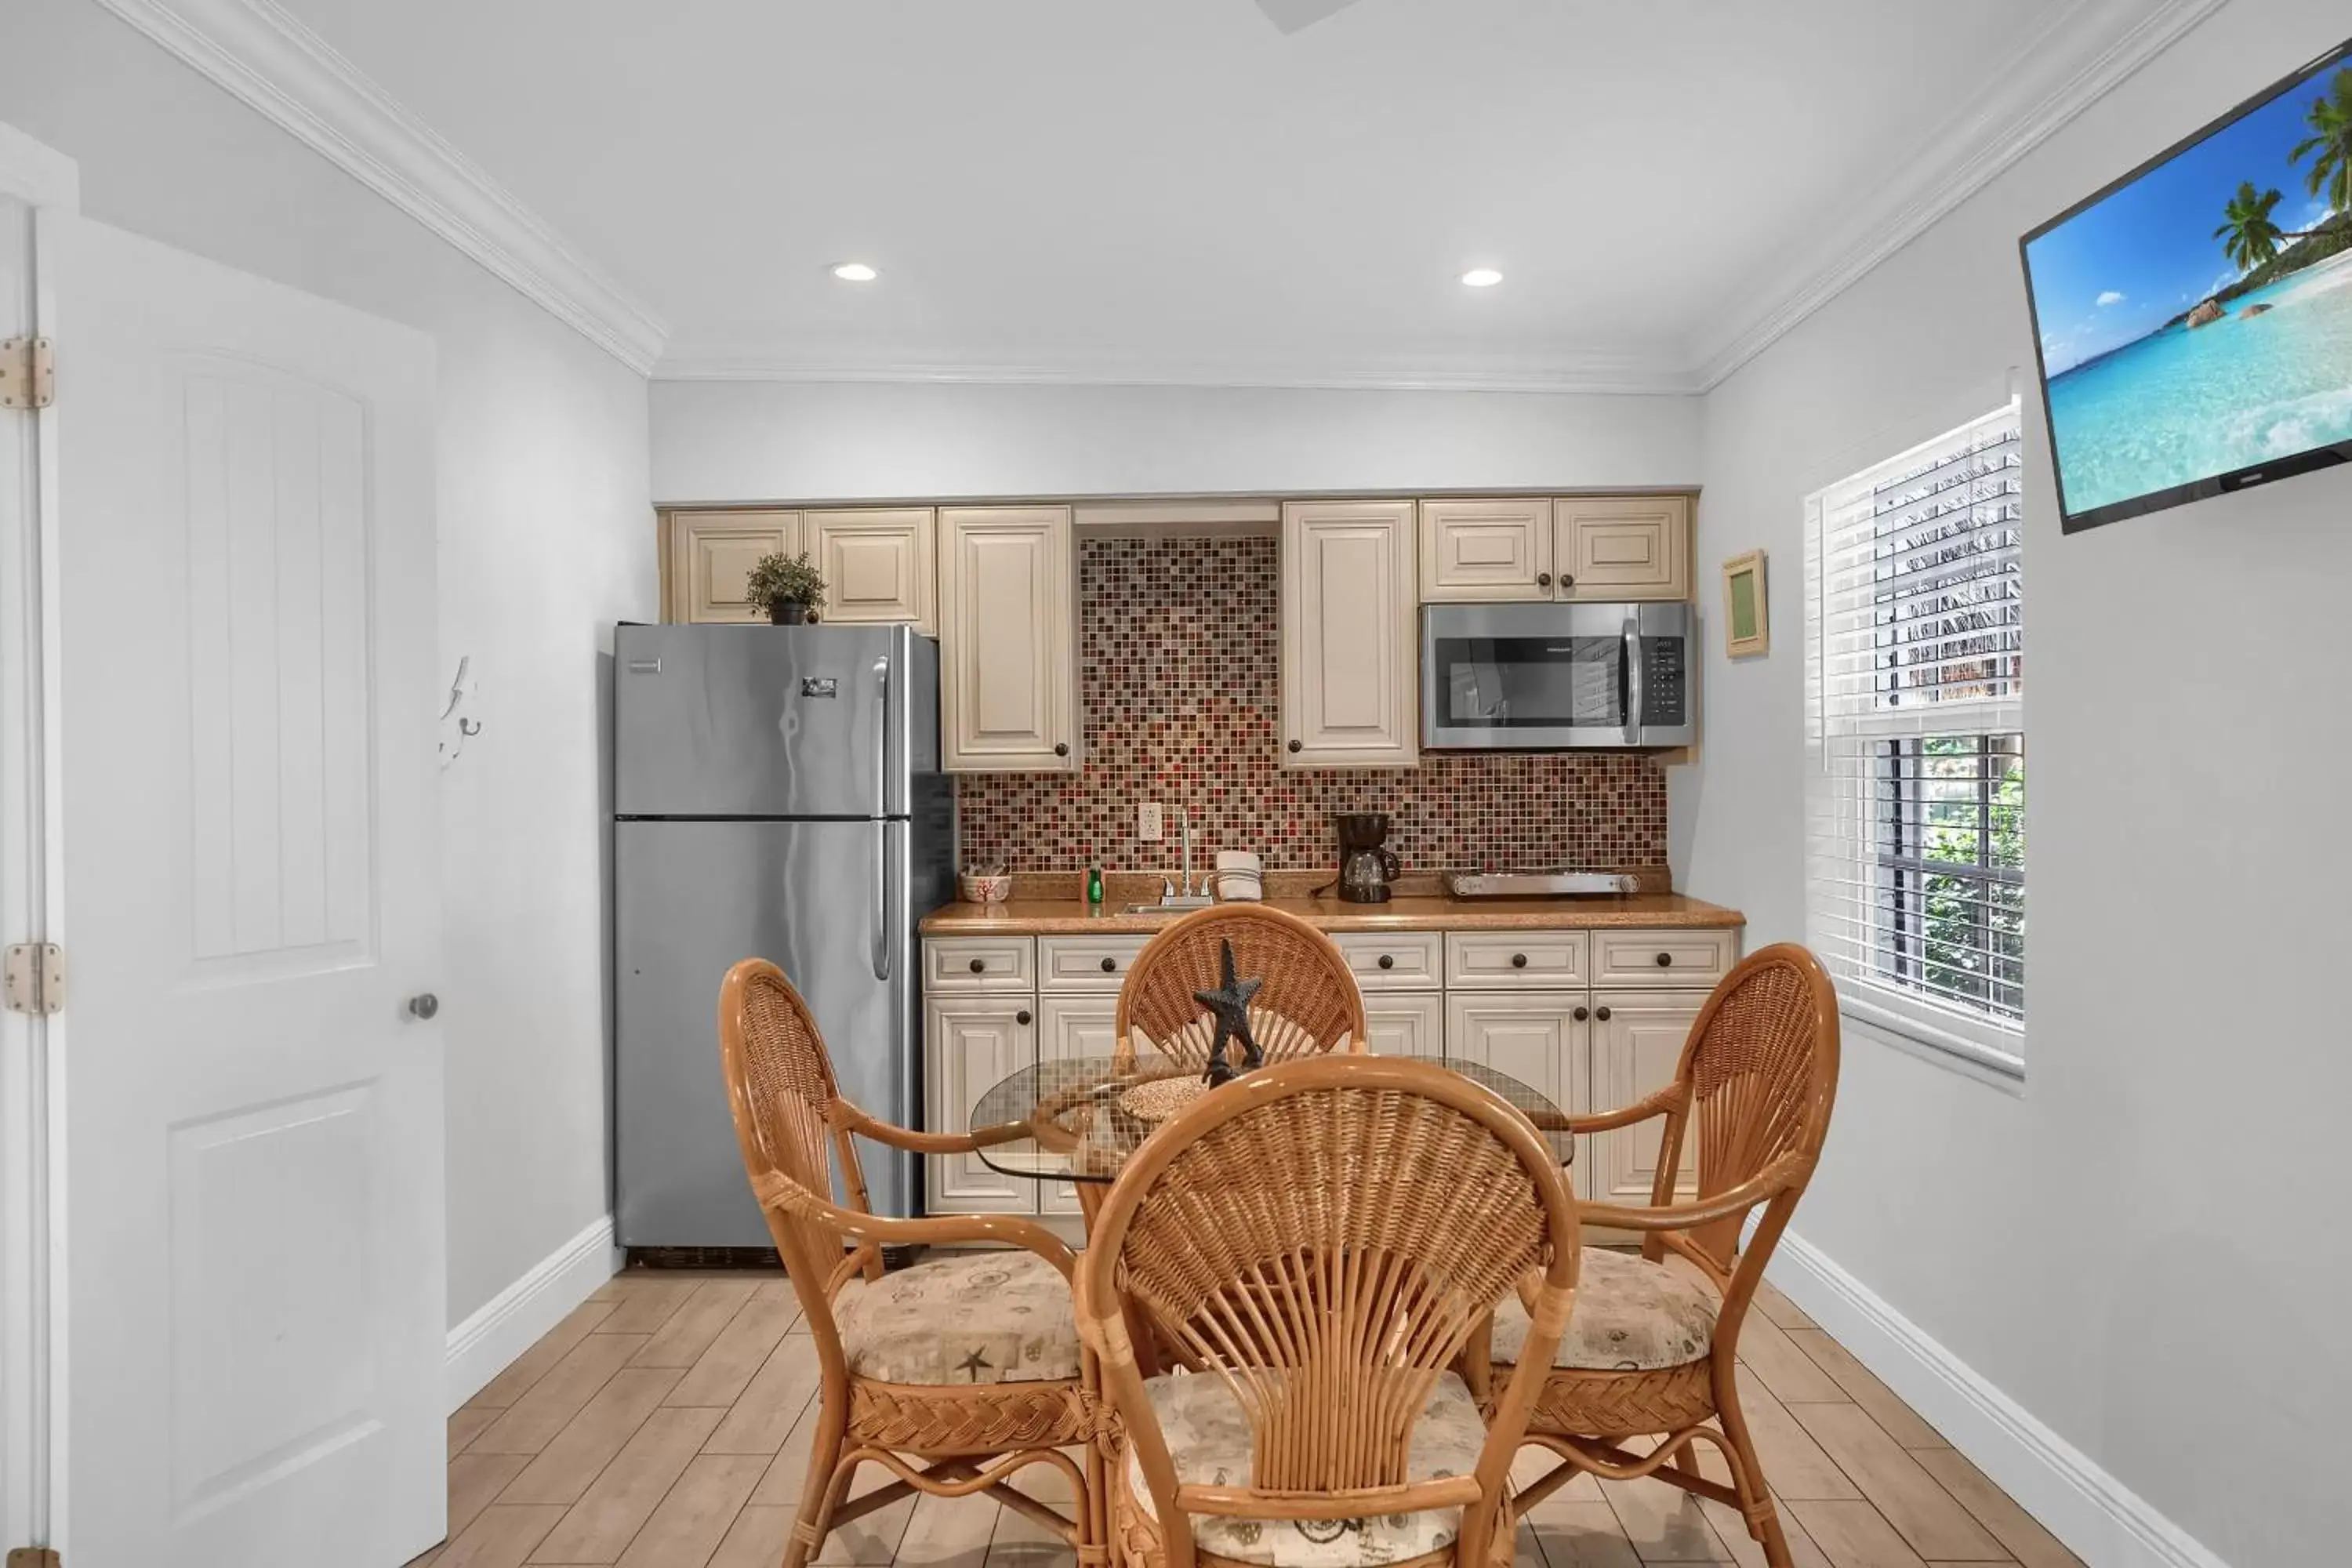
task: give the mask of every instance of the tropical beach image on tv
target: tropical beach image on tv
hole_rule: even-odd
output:
[[[2352,46],[2348,44],[2108,190],[2026,237],[2022,245],[2066,529],[2071,531],[2352,457]]]

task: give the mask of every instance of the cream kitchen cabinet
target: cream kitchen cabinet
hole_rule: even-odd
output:
[[[1547,498],[1424,500],[1417,504],[1420,561],[1419,592],[1422,602],[1537,599],[1549,596],[1552,576],[1554,502]]]
[[[746,581],[756,562],[769,553],[798,554],[805,548],[803,517],[798,510],[674,511],[666,518],[665,619],[676,623],[735,623],[765,621],[765,612],[752,605],[746,597]]]
[[[1611,1110],[1634,1103],[1671,1080],[1690,1030],[1707,996],[1706,991],[1596,991],[1592,994],[1591,1049],[1592,1104]],[[1576,1191],[1582,1199],[1638,1207],[1651,1202],[1662,1140],[1664,1121],[1653,1118],[1641,1124],[1587,1136],[1579,1151]],[[1696,1194],[1696,1129],[1685,1134],[1677,1191],[1683,1197]]]
[[[911,623],[929,633],[936,628],[936,511],[927,508],[808,510],[803,514],[806,548],[828,589],[822,618],[833,624]]]
[[[1043,998],[1038,1014],[1040,1062],[1114,1056],[1117,994],[1048,995]],[[1076,1184],[1066,1182],[1042,1182],[1028,1184],[1037,1188],[1037,1207],[1041,1214],[1076,1215],[1081,1212]]]
[[[1068,506],[941,509],[940,515],[939,623],[941,641],[941,731],[945,770],[950,772],[1070,772],[1080,764],[1079,674],[1072,513]]]
[[[1283,509],[1278,624],[1283,766],[1297,768],[1407,767],[1418,763],[1416,508],[1412,500],[1286,503]]]
[[[1537,1089],[1560,1110],[1574,1116],[1591,1109],[1592,1042],[1588,999],[1582,991],[1533,991],[1447,994],[1444,1051],[1449,1059],[1480,1063]]]
[[[1444,1054],[1445,1025],[1444,994],[1433,991],[1422,993],[1372,993],[1366,994],[1367,1050],[1377,1055],[1440,1057]]]
[[[925,1008],[926,1128],[932,1131],[969,1131],[972,1110],[988,1089],[1013,1073],[1035,1063],[1038,1049],[1034,997],[1025,995],[952,994],[930,998]],[[1034,1213],[1038,1203],[1035,1182],[991,1170],[973,1152],[926,1156],[926,1201],[930,1213]]]
[[[1691,596],[1692,501],[1688,495],[1559,498],[1553,502],[1551,566],[1554,596],[1577,600],[1685,600]]]

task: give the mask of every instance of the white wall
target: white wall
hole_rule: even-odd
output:
[[[652,391],[654,495],[664,503],[817,500],[1685,485],[1698,478],[1698,399],[1685,397],[1124,386],[1094,387],[656,382]]]
[[[2015,247],[2017,236],[2343,37],[2341,0],[2238,0],[1706,398],[1702,563],[1761,545],[1770,553],[1771,657],[1732,666],[1713,647],[1701,764],[1673,771],[1670,820],[1678,885],[1747,910],[1753,943],[1803,935],[1801,497],[1991,405],[2011,366],[2028,367],[2029,945],[2029,1071],[2021,1096],[1974,1081],[1850,1029],[1839,1105],[1822,1171],[1796,1218],[1799,1233],[2226,1561],[2244,1567],[2341,1562],[2340,1498],[2352,1365],[2341,1321],[2352,1276],[2338,1206],[2352,1049],[2340,982],[2352,949],[2342,796],[2352,748],[2343,604],[2352,572],[2352,469],[2341,469],[2066,538],[2058,531]]]
[[[0,117],[79,162],[87,215],[427,331],[439,363],[439,561],[444,667],[472,655],[486,728],[443,779],[447,963],[439,984],[448,1060],[449,1317],[455,1323],[606,1212],[600,685],[613,620],[656,614],[645,382],[88,0],[6,0],[5,46],[0,47]]]

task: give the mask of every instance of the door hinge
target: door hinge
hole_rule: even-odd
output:
[[[47,337],[20,337],[0,340],[0,407],[34,410],[48,407],[54,403],[54,357],[52,342]]]
[[[7,1010],[37,1016],[56,1014],[65,1005],[67,984],[62,949],[56,944],[28,943],[7,947],[5,955],[5,1004]],[[12,1555],[7,1568],[17,1568]]]
[[[61,1568],[62,1560],[59,1552],[53,1549],[42,1547],[22,1547],[12,1549],[7,1552],[5,1568]]]

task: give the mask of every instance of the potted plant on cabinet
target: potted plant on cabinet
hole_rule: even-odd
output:
[[[747,577],[747,601],[768,610],[772,625],[796,625],[814,621],[824,602],[824,584],[805,552],[793,557],[774,552],[761,558]]]

